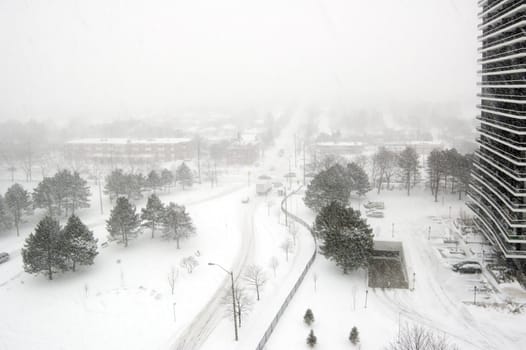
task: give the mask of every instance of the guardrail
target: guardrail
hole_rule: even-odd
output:
[[[289,212],[284,208],[284,204],[287,199],[298,192],[303,187],[301,186],[293,192],[287,195],[281,202],[281,211],[291,219],[303,226],[310,232],[314,240],[315,248],[313,253],[298,279],[284,301],[256,347],[256,350],[263,350],[268,340],[272,334],[280,319],[292,299],[299,288],[316,257],[317,253],[317,240],[311,227],[304,220]]]

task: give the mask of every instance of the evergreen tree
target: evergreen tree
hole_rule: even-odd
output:
[[[333,202],[327,207],[323,208],[317,216],[315,221],[314,230],[315,234],[323,240],[320,246],[320,252],[327,258],[336,262],[336,265],[343,269],[343,273],[362,267],[367,267],[369,260],[372,255],[373,245],[373,239],[372,230],[364,219],[360,217],[360,212],[356,211],[351,208],[346,208],[337,202]]]
[[[364,195],[371,190],[371,186],[367,175],[363,168],[354,162],[353,162],[348,164],[346,170],[349,177],[351,181],[352,190],[356,192],[360,197]]]
[[[153,170],[148,173],[146,180],[146,184],[148,188],[155,192],[157,188],[159,188],[161,185],[161,178],[155,170]]]
[[[53,217],[57,214],[57,205],[54,191],[55,185],[55,181],[50,177],[44,177],[43,179],[37,186],[33,191],[32,196],[35,209],[36,208],[42,208],[47,210],[47,215]]]
[[[314,334],[312,328],[307,338],[306,342],[312,349],[317,343],[317,338]]]
[[[304,318],[303,318],[305,323],[309,326],[315,321],[313,313],[311,309],[307,309],[305,313]]]
[[[126,188],[125,184],[126,180],[122,169],[117,169],[112,171],[111,175],[106,176],[105,180],[104,193],[110,196],[110,201],[117,197],[126,195]]]
[[[14,221],[17,233],[17,236],[19,236],[19,226],[22,221],[23,215],[31,213],[31,202],[29,193],[25,190],[18,184],[16,183],[9,187],[5,195],[5,202],[10,213]]]
[[[68,198],[71,194],[71,189],[73,181],[73,176],[69,170],[61,170],[53,176],[53,191],[57,207],[58,215],[62,215],[63,209],[66,208],[66,216],[69,208],[67,204]]]
[[[337,164],[317,174],[309,184],[305,193],[304,201],[306,206],[317,212],[322,208],[332,202],[337,201],[343,205],[347,205],[350,197],[351,183],[350,179],[346,176],[344,168],[341,165]]]
[[[123,197],[119,197],[116,202],[116,204],[110,213],[110,217],[106,222],[106,228],[112,238],[120,238],[121,242],[127,247],[129,238],[136,236],[137,230],[140,224],[139,216],[136,212],[136,208],[131,204],[127,198]]]
[[[411,182],[414,178],[417,171],[418,173],[418,155],[414,148],[410,147],[406,147],[400,154],[398,158],[398,165],[401,171],[402,179],[406,186],[408,197],[410,194]]]
[[[353,345],[356,345],[359,341],[359,333],[356,326],[353,326],[350,333],[349,338],[349,339]]]
[[[93,264],[94,259],[97,254],[97,239],[94,239],[93,232],[88,229],[77,216],[71,215],[69,218],[67,223],[62,232],[64,243],[64,250],[68,257],[68,261],[71,265],[72,270],[75,271],[77,265],[89,265]]]
[[[5,200],[1,194],[0,196],[0,231],[9,229],[12,227],[13,221],[12,217],[10,213],[6,203]]]
[[[67,270],[67,255],[64,248],[64,240],[60,231],[59,222],[46,215],[38,224],[35,230],[35,234],[31,233],[25,242],[25,246],[22,250],[22,254],[24,266],[24,270],[29,273],[45,273],[51,281],[55,272]]]
[[[151,229],[152,237],[153,239],[154,237],[155,230],[157,226],[162,220],[164,213],[164,206],[157,195],[151,194],[148,198],[146,208],[142,208],[141,215],[142,225]]]
[[[161,185],[162,185],[164,189],[169,191],[174,181],[174,177],[172,172],[171,171],[167,169],[163,169],[161,172]]]
[[[177,168],[176,173],[176,180],[181,183],[182,187],[183,185],[183,191],[185,188],[185,186],[192,186],[193,182],[193,175],[191,170],[184,162]]]
[[[186,211],[185,207],[176,204],[171,201],[166,208],[164,212],[162,220],[164,228],[165,237],[167,237],[176,240],[177,244],[177,249],[180,249],[180,240],[188,237],[195,234],[195,228],[189,215]]]
[[[89,208],[89,202],[90,190],[86,180],[80,177],[79,172],[74,172],[69,178],[67,192],[67,198],[68,204],[71,209],[71,213],[74,214],[76,209],[83,208]]]

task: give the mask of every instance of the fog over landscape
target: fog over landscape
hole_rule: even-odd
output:
[[[375,108],[388,109],[401,104],[455,104],[461,106],[462,118],[473,118],[476,89],[477,10],[475,1],[413,0],[350,1],[345,0],[287,1],[272,0],[259,2],[236,0],[214,1],[119,1],[115,0],[97,1],[25,1],[3,0],[0,4],[0,77],[0,119],[78,119],[101,120],[146,117],[176,117],[188,112],[200,115],[250,108],[262,109],[285,105],[310,104],[356,108]]]

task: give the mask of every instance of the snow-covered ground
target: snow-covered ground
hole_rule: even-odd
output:
[[[404,247],[411,290],[367,289],[365,272],[359,271],[345,275],[322,256],[318,257],[297,294],[283,316],[268,344],[266,349],[300,349],[306,347],[305,341],[310,329],[303,322],[303,316],[307,308],[311,308],[317,321],[311,326],[318,338],[318,349],[347,349],[352,346],[347,338],[353,325],[359,328],[362,349],[382,349],[397,337],[399,324],[414,323],[428,327],[440,334],[444,334],[463,349],[526,349],[526,331],[523,326],[526,319],[525,314],[514,314],[492,308],[473,306],[473,287],[487,281],[485,275],[460,275],[451,271],[449,261],[441,256],[437,248],[443,246],[441,238],[448,237],[451,221],[449,217],[450,205],[453,218],[463,209],[463,202],[457,200],[455,196],[447,196],[436,204],[429,193],[416,192],[408,198],[401,190],[379,194],[370,194],[368,199],[385,201],[385,218],[368,218],[378,240],[402,240]],[[307,210],[300,210],[309,222],[315,217]],[[313,275],[317,275],[317,289],[314,288]],[[431,237],[428,241],[428,229],[431,225]],[[484,301],[485,295],[481,294],[477,300]],[[365,307],[366,289],[368,293],[367,307]],[[415,285],[411,279],[415,272]],[[504,296],[499,294],[497,299]]]
[[[247,220],[254,205],[244,205],[239,201],[248,191],[246,184],[232,183],[211,189],[206,183],[186,191],[177,191],[159,196],[164,202],[173,201],[186,205],[197,229],[197,235],[183,242],[180,250],[176,250],[174,242],[150,238],[150,233],[146,232],[131,242],[128,248],[112,243],[106,248],[100,248],[94,265],[73,273],[58,274],[52,282],[43,277],[24,274],[19,250],[41,212],[37,214],[22,228],[20,238],[12,232],[3,233],[0,239],[0,251],[11,251],[11,259],[0,266],[0,299],[2,303],[2,317],[0,321],[0,349],[99,349],[103,348],[126,349],[165,349],[170,347],[179,331],[192,320],[222,282],[225,277],[206,266],[208,261],[217,261],[227,265],[231,264],[243,241],[242,234],[248,227]],[[92,207],[79,213],[80,217],[94,232],[100,243],[106,240],[105,220],[111,207],[109,202],[104,201],[105,215],[100,215],[97,193],[93,187]],[[180,258],[195,254],[200,264],[191,275],[178,265]],[[173,296],[168,281],[168,274],[173,266],[179,271]],[[144,200],[136,203],[139,210],[144,204]]]

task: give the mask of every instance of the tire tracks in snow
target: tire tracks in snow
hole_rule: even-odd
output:
[[[170,347],[173,350],[190,350],[197,349],[202,346],[207,339],[224,317],[222,310],[223,306],[221,300],[222,295],[230,288],[230,278],[228,274],[207,303],[194,319],[175,339]],[[250,207],[250,215],[243,215],[242,234],[242,244],[237,256],[232,265],[235,280],[237,280],[243,268],[252,257],[254,250],[254,231],[252,225],[257,207],[263,202],[257,200]]]

